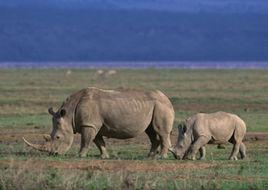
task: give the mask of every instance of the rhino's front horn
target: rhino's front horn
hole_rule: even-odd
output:
[[[52,107],[51,106],[48,110],[48,111],[51,115],[55,115],[55,112],[54,112]]]
[[[33,144],[29,142],[23,137],[22,136],[23,141],[29,146],[32,147],[37,150],[44,152],[49,152],[49,150],[47,146],[45,145],[39,145]]]

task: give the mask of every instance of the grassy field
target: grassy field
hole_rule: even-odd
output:
[[[79,158],[77,154],[79,147],[80,138],[78,134],[70,151],[64,156],[50,157],[46,154],[37,152],[25,146],[20,138],[24,136],[33,142],[41,142],[43,134],[51,132],[51,118],[47,112],[47,108],[51,106],[58,108],[67,96],[80,89],[90,86],[110,89],[117,88],[158,89],[164,91],[170,98],[176,111],[176,116],[172,138],[172,144],[176,143],[177,133],[176,125],[187,117],[197,112],[211,112],[220,110],[238,114],[247,124],[248,132],[268,132],[268,70],[180,70],[176,69],[166,70],[149,69],[143,70],[137,69],[118,69],[114,75],[102,74],[97,74],[96,70],[83,69],[79,70],[50,69],[34,70],[10,70],[0,70],[0,190],[5,189],[168,189],[268,189],[268,141],[245,141],[248,151],[248,160],[234,162],[226,160],[232,148],[230,144],[225,150],[220,150],[210,144],[207,149],[207,161],[176,161],[170,154],[168,160],[151,160],[146,157],[149,150],[149,141],[145,135],[132,139],[126,140],[106,139],[107,145],[111,158],[107,160],[100,160],[96,146],[92,144],[92,149],[86,159]]]

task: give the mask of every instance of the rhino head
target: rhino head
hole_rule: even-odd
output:
[[[47,152],[54,155],[57,154],[63,154],[67,152],[70,148],[72,144],[74,137],[72,123],[72,118],[70,118],[67,114],[65,109],[61,108],[58,112],[54,112],[52,108],[49,108],[48,112],[52,115],[52,121],[53,127],[52,131],[50,135],[46,135],[45,138],[46,142],[45,143],[41,145],[37,144],[33,144],[29,142],[25,139],[23,138],[24,142],[28,145],[40,151]]]
[[[191,126],[187,126],[187,122],[182,122],[178,127],[178,139],[175,147],[170,148],[169,151],[173,154],[175,158],[180,160],[185,158],[190,147],[192,142],[192,131],[190,127]]]

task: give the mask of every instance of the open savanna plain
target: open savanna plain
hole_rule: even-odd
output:
[[[194,70],[172,69],[117,69],[116,72],[103,69],[104,73],[94,69],[25,69],[21,70],[11,69],[0,69],[0,190],[11,189],[237,189],[268,189],[268,70]],[[106,89],[124,88],[141,89],[158,89],[164,92],[172,101],[176,114],[172,137],[172,144],[176,144],[177,136],[177,125],[187,117],[198,112],[204,112],[225,111],[237,114],[246,122],[248,131],[245,141],[247,148],[247,160],[231,161],[227,160],[231,151],[232,145],[226,145],[226,149],[219,149],[214,145],[207,145],[207,156],[205,161],[176,161],[170,153],[166,160],[146,158],[150,145],[148,137],[144,134],[136,138],[126,140],[106,139],[107,147],[110,155],[110,159],[101,160],[98,151],[93,142],[87,158],[79,158],[77,153],[79,149],[80,135],[76,136],[72,149],[62,156],[49,156],[45,153],[38,152],[26,146],[22,140],[22,136],[32,142],[39,143],[43,142],[43,135],[51,132],[51,118],[46,110],[51,106],[57,109],[67,97],[78,90],[89,86],[93,86]]]

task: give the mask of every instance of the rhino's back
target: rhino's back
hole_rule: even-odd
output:
[[[98,110],[100,114],[103,121],[104,125],[100,132],[105,136],[116,138],[128,138],[136,136],[144,131],[150,124],[152,120],[153,114],[154,109],[156,102],[161,102],[165,104],[171,103],[166,101],[167,98],[157,91],[148,91],[126,90],[105,90],[93,88],[89,88],[86,96],[83,98],[85,103],[90,102],[94,102],[94,104],[97,104]]]
[[[216,112],[214,113],[207,114],[201,113],[196,115],[196,120],[195,125],[198,126],[199,133],[205,134],[207,136],[211,136],[213,141],[217,143],[223,143],[228,141],[232,136],[234,132],[236,125],[236,119],[235,119],[233,114],[231,114],[224,112]]]

